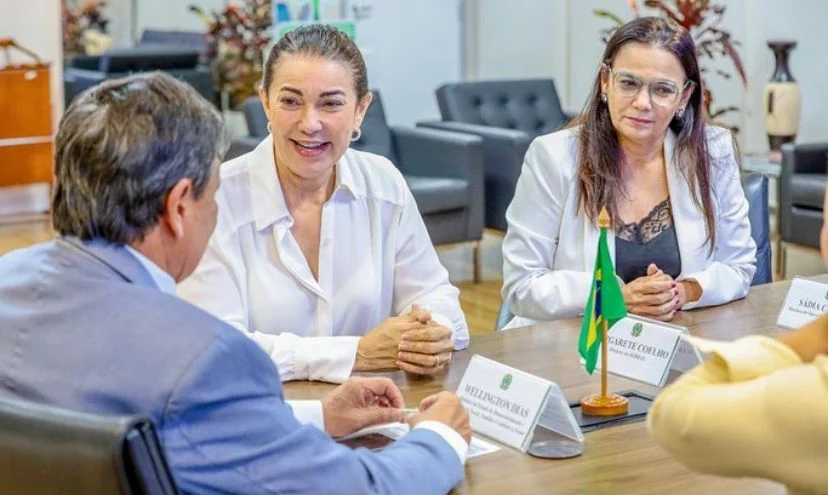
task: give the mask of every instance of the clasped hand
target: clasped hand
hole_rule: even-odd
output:
[[[666,274],[654,264],[649,264],[647,271],[647,275],[636,279],[622,287],[622,292],[628,312],[638,315],[664,321],[670,321],[686,301],[682,285],[674,280],[670,275]]]
[[[385,320],[360,339],[354,371],[374,371],[398,368],[411,373],[429,375],[443,371],[450,361],[453,348],[452,331],[434,321],[428,311],[414,304],[409,313],[396,317],[391,317]]]

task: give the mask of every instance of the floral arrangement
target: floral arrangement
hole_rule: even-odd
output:
[[[732,106],[721,108],[713,108],[713,96],[704,76],[710,73],[710,69],[704,66],[704,61],[711,61],[721,57],[730,59],[743,85],[747,85],[744,67],[736,48],[741,44],[732,39],[730,33],[720,27],[727,7],[722,4],[714,3],[709,0],[644,0],[644,7],[656,9],[661,16],[668,18],[688,30],[695,41],[697,56],[700,61],[703,84],[704,105],[709,119],[714,122],[729,113],[739,111],[738,107]],[[620,17],[605,10],[593,10],[594,15],[611,20],[614,25],[601,31],[604,43],[617,28],[625,23]],[[640,16],[640,8],[637,0],[629,0],[628,5],[635,18]],[[726,79],[731,79],[731,74],[722,70],[715,70],[716,74]],[[735,132],[739,129],[731,127]]]
[[[103,0],[62,0],[62,29],[63,47],[65,55],[98,53],[109,46],[110,37],[106,36],[108,21],[102,13],[107,3]]]
[[[199,16],[207,25],[208,57],[218,92],[228,96],[230,108],[234,108],[248,97],[256,94],[258,81],[262,78],[263,62],[263,53],[269,43],[272,21],[272,0],[245,0],[240,4],[228,3],[222,10],[207,12],[195,5],[190,5],[189,10]]]

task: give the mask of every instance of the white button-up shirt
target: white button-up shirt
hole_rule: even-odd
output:
[[[291,232],[294,220],[287,207],[276,169],[270,136],[253,151],[222,165],[221,186],[217,194],[219,222],[197,271],[178,287],[179,295],[251,335],[274,360],[284,381],[302,379],[343,382],[353,370],[359,338],[387,318],[408,312],[415,303],[431,311],[435,321],[453,330],[455,350],[468,346],[468,327],[458,301],[459,291],[448,281],[448,273],[439,261],[414,200],[401,174],[391,162],[381,156],[349,149],[336,165],[336,184],[332,196],[323,206],[321,223],[318,280],[313,275],[302,252]]]

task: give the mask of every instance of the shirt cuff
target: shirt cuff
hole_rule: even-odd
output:
[[[458,335],[458,331],[451,319],[444,315],[436,313],[432,313],[431,317],[434,322],[451,330],[452,332],[452,339],[454,350],[462,350],[468,346],[468,339],[461,335]]]
[[[698,347],[707,352],[711,352],[723,360],[726,365],[731,382],[744,381],[767,375],[779,369],[801,364],[801,359],[794,351],[777,340],[766,336],[753,335],[731,342],[722,342],[704,341]]]
[[[413,429],[425,428],[437,434],[447,442],[455,452],[460,460],[461,464],[465,464],[469,446],[460,434],[449,426],[434,420],[425,420],[418,423]]]
[[[707,287],[711,285],[710,276],[707,270],[687,275],[676,280],[677,282],[694,280],[698,284],[701,290],[700,298],[695,301],[689,302],[681,306],[681,310],[689,310],[697,307],[706,305],[705,297],[707,294]]]
[[[310,380],[322,381],[334,383],[342,383],[348,379],[352,372],[355,362],[360,337],[313,337],[301,339],[295,351],[294,366],[295,374],[300,377],[306,377]]]
[[[315,400],[291,400],[286,402],[293,410],[294,415],[300,423],[314,426],[325,432],[324,417],[324,413],[321,401]]]

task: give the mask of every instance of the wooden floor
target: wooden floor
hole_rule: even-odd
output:
[[[483,282],[477,285],[471,282],[473,269],[471,248],[465,245],[453,247],[439,248],[438,253],[442,261],[449,271],[451,280],[459,287],[461,294],[461,305],[466,315],[471,333],[492,333],[500,303],[501,274],[502,266],[500,250],[500,236],[486,234],[482,244]],[[0,256],[10,251],[48,240],[53,237],[53,232],[47,219],[0,224]]]

